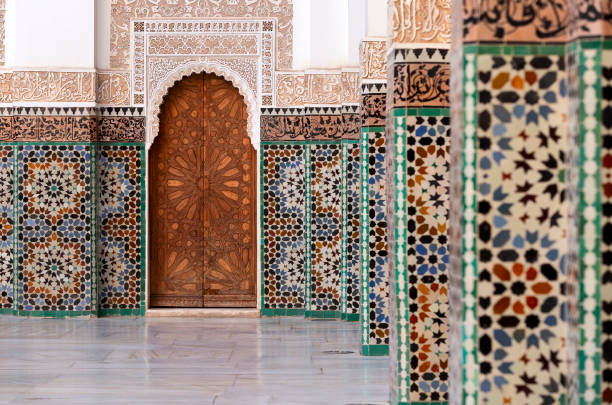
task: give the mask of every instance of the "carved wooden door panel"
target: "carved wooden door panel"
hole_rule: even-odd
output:
[[[170,90],[162,106],[160,116],[160,133],[150,151],[150,232],[151,306],[194,307],[256,307],[255,216],[255,154],[246,132],[246,107],[241,96],[231,84],[214,75],[197,74],[183,79]]]

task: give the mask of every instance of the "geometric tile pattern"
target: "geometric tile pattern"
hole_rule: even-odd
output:
[[[601,394],[603,403],[612,404],[612,49],[603,49],[601,57],[602,68],[601,81],[601,166],[601,221],[600,226],[602,238],[601,243],[601,351]]]
[[[477,84],[476,127],[471,127],[468,120],[464,121],[465,151],[475,150],[473,169],[464,165],[464,191],[474,190],[475,218],[474,241],[464,245],[463,261],[464,271],[464,335],[469,338],[477,352],[475,356],[468,354],[464,367],[464,393],[476,403],[561,403],[566,395],[567,385],[567,321],[568,311],[566,291],[567,222],[568,206],[566,199],[565,164],[567,145],[566,126],[564,121],[566,102],[565,58],[562,54],[532,55],[478,53],[475,57],[469,55],[476,63],[465,71],[468,81],[475,77]],[[468,84],[464,96],[469,99],[474,93]],[[464,225],[464,238],[470,238],[472,230]],[[476,278],[465,278],[472,270],[475,263]],[[477,143],[473,145],[471,137],[475,128]],[[471,205],[471,200],[465,200],[464,213]],[[465,251],[467,246],[475,247],[474,253]],[[470,327],[476,328],[476,336],[471,336]],[[474,189],[470,188],[469,181],[475,181]],[[477,308],[465,307],[469,302]]]
[[[144,147],[140,145],[115,145],[101,144],[97,161],[99,198],[98,203],[98,228],[99,240],[98,281],[99,309],[104,310],[131,310],[144,308],[144,247],[142,242],[144,234],[143,218],[144,188]]]
[[[359,315],[360,293],[360,168],[359,143],[343,143],[343,219],[343,269],[342,310],[343,314],[352,314],[351,318]]]
[[[370,350],[369,346],[385,346],[389,344],[389,260],[388,253],[386,201],[385,138],[384,127],[363,127],[362,132],[361,180],[362,188],[362,253],[362,294],[361,298],[362,312],[362,349],[366,355]],[[387,351],[387,347],[373,350]]]
[[[3,145],[0,148],[0,309],[9,309],[13,307],[14,298],[13,287],[13,275],[14,247],[15,235],[13,190],[14,184],[14,161],[13,146]]]
[[[325,313],[331,315],[340,314],[341,288],[341,266],[342,248],[341,244],[342,232],[341,228],[342,216],[341,194],[342,190],[342,144],[316,144],[310,145],[310,179],[311,183],[310,210],[310,252],[311,256],[310,273],[310,315],[318,316],[312,312],[321,311],[333,311]]]
[[[18,273],[18,310],[23,311],[90,311],[92,307],[92,264],[93,260],[92,235],[91,145],[18,145],[17,173],[18,193],[17,198],[19,243],[17,251]]]
[[[450,116],[418,116],[410,115],[405,117],[404,127],[394,129],[405,133],[406,205],[405,242],[407,246],[405,261],[406,265],[405,290],[407,296],[406,305],[409,310],[409,329],[408,336],[410,401],[448,401],[448,308],[449,255],[448,250],[449,173]],[[399,328],[403,317],[399,317]],[[400,229],[397,222],[394,229]]]
[[[263,244],[262,264],[263,272],[263,290],[262,299],[263,309],[305,309],[305,303],[305,210],[305,149],[304,145],[278,144],[263,144],[262,149],[262,222]]]

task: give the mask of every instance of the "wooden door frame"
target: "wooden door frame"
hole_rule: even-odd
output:
[[[153,101],[148,106],[146,119],[147,131],[145,188],[146,192],[145,205],[146,225],[145,230],[145,278],[146,282],[145,299],[145,311],[150,310],[150,266],[149,253],[151,248],[150,244],[149,213],[149,202],[150,158],[149,151],[159,133],[159,113],[163,98],[174,85],[183,78],[194,73],[210,73],[218,75],[232,84],[243,97],[247,110],[247,131],[256,154],[255,165],[256,208],[254,220],[256,224],[254,247],[256,252],[256,311],[261,312],[262,276],[261,221],[261,161],[259,131],[260,120],[259,111],[260,100],[255,98],[253,89],[251,89],[244,79],[227,67],[221,66],[216,63],[197,62],[186,64],[175,69],[156,90],[156,97],[152,97]]]

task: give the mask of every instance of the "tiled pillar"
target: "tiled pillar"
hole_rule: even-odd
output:
[[[388,3],[390,8],[391,46],[387,61],[389,84],[388,92],[387,139],[387,182],[390,187],[389,200],[391,267],[391,336],[390,341],[391,373],[391,403],[399,404],[447,403],[449,387],[448,306],[449,276],[449,248],[448,237],[450,169],[450,125],[449,98],[450,76],[450,4],[415,1],[392,0]]]
[[[362,123],[360,146],[361,172],[361,313],[362,355],[387,355],[389,342],[389,279],[386,200],[385,171],[384,159],[385,155],[386,82],[370,82],[362,84],[362,103],[361,107]]]
[[[261,195],[262,269],[261,314],[267,316],[304,315],[306,306],[305,284],[306,262],[306,200],[305,196],[306,184],[306,152],[303,108],[263,108],[261,116]]]
[[[309,244],[306,256],[306,318],[341,318],[341,294],[342,230],[342,143],[342,120],[341,107],[305,107],[304,123],[309,135],[309,143],[307,147],[306,198],[309,205],[307,209],[307,233],[309,237]]]
[[[360,223],[361,216],[360,209],[360,153],[359,142],[361,130],[361,118],[358,105],[347,104],[342,107],[343,134],[342,145],[342,219],[342,278],[341,287],[342,295],[341,299],[342,319],[350,321],[359,321],[360,315]]]
[[[566,72],[567,3],[534,4],[528,12],[523,2],[511,1],[495,4],[477,0],[468,2],[453,17],[454,36],[453,77],[453,186],[452,201],[461,207],[454,211],[451,235],[452,256],[451,323],[453,348],[451,352],[451,404],[487,404],[576,403],[575,326],[573,322],[576,305],[572,286],[573,276],[568,265],[572,231],[572,191],[568,182],[569,156],[574,153],[568,134],[568,84]],[[583,301],[580,305],[592,308],[591,303]],[[590,281],[589,290],[597,283]]]
[[[609,4],[602,2],[593,2],[590,15],[581,14],[573,15],[571,20],[567,54],[569,90],[569,129],[570,195],[575,215],[571,224],[574,228],[570,234],[572,274],[576,273],[578,282],[574,283],[579,303],[576,316],[578,327],[578,383],[577,392],[581,404],[612,404],[612,139],[612,21],[606,20],[603,14],[609,13]],[[577,2],[568,2],[568,8],[582,10],[582,5]]]

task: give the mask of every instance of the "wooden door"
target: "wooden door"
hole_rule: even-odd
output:
[[[150,150],[150,266],[151,280],[150,284],[151,306],[190,307],[256,307],[256,253],[255,249],[256,215],[256,155],[246,131],[247,119],[246,106],[238,91],[228,82],[213,74],[195,74],[183,79],[170,90],[161,108],[159,134]]]

